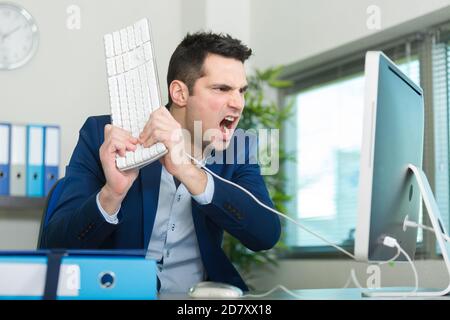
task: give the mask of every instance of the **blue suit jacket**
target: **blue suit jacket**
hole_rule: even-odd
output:
[[[104,140],[104,126],[110,122],[110,116],[89,117],[80,131],[79,140],[66,170],[64,189],[56,206],[54,214],[43,232],[42,247],[49,248],[91,249],[147,249],[156,214],[162,166],[160,162],[156,161],[140,170],[139,176],[131,187],[122,203],[119,215],[119,224],[115,225],[107,223],[96,206],[96,195],[106,182],[99,157],[99,149]],[[229,283],[248,290],[240,276],[224,253],[221,246],[224,230],[241,241],[246,247],[254,251],[269,249],[274,246],[279,239],[281,229],[278,216],[257,204],[247,195],[240,190],[214,177],[215,190],[212,201],[209,205],[201,205],[192,199],[192,215],[202,259],[209,280]],[[212,164],[206,166],[213,172],[242,186],[250,191],[262,202],[273,207],[258,166],[258,164]],[[246,143],[245,154],[246,161],[250,156],[249,149]]]

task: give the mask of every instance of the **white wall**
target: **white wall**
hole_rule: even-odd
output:
[[[401,24],[412,20],[450,5],[450,0],[398,0],[394,1],[386,0],[351,0],[333,1],[325,0],[309,1],[287,0],[280,1],[268,0],[252,0],[251,9],[251,45],[255,51],[254,64],[258,67],[264,67],[281,64],[290,64],[341,46],[376,33],[381,33]],[[375,5],[380,8],[381,18],[381,30],[369,30],[366,24],[369,15],[365,12],[370,5]],[[414,27],[421,28],[417,23]]]
[[[40,44],[37,54],[31,62],[22,68],[8,72],[0,72],[0,87],[1,121],[51,123],[60,125],[62,130],[61,170],[67,164],[78,137],[78,130],[88,116],[109,113],[105,64],[104,59],[103,38],[104,34],[128,25],[138,19],[145,16],[150,18],[153,26],[153,35],[156,45],[156,53],[163,93],[166,95],[165,75],[168,64],[168,58],[181,37],[180,0],[159,1],[137,0],[127,2],[119,0],[98,0],[94,1],[82,0],[42,0],[38,1],[28,0],[14,1],[23,5],[36,19],[40,33]],[[69,30],[66,26],[67,13],[66,8],[73,3],[81,8],[81,30]]]
[[[49,123],[61,125],[61,168],[62,176],[78,138],[78,131],[88,116],[109,113],[105,64],[104,59],[103,38],[104,34],[128,25],[142,17],[148,17],[151,21],[153,29],[153,37],[156,44],[156,54],[162,93],[166,96],[166,72],[170,55],[182,37],[181,26],[184,22],[181,15],[181,0],[135,0],[131,1],[115,0],[38,0],[13,0],[22,5],[35,17],[40,33],[40,43],[36,56],[22,68],[6,72],[0,72],[0,121],[27,123]],[[21,249],[35,247],[40,221],[40,210],[20,211],[12,211],[0,210],[0,249]],[[81,30],[70,30],[66,27],[67,7],[73,4],[81,8]]]

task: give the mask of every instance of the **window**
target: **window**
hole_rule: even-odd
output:
[[[435,155],[434,160],[435,174],[434,193],[443,219],[448,231],[449,225],[449,198],[450,194],[449,187],[449,163],[450,159],[449,154],[449,132],[450,84],[450,50],[449,31],[435,38],[434,44],[432,48],[433,70],[432,78],[433,90],[434,124],[435,146]]]
[[[290,175],[286,186],[293,199],[287,206],[293,217],[306,226],[332,242],[352,250],[353,246],[357,209],[360,152],[362,133],[364,98],[364,52],[352,62],[337,64],[328,70],[322,68],[316,73],[310,72],[308,77],[296,82],[296,86],[286,95],[295,101],[295,117],[287,125],[286,134],[296,139],[287,139],[287,150],[295,154],[296,162],[287,164],[287,172],[296,172]],[[418,40],[404,42],[383,50],[412,80],[419,84],[423,81],[421,77],[423,52]],[[315,237],[291,224],[286,224],[287,244],[304,252],[314,253],[321,252],[334,252],[334,249]],[[441,203],[448,204],[448,168],[446,170],[447,180],[442,183],[447,188],[441,197],[447,198]],[[418,241],[423,242],[423,232],[419,229]],[[446,150],[448,160],[448,131],[446,131]],[[446,115],[445,120],[447,129],[449,120]],[[441,169],[449,165],[441,163]],[[446,56],[450,52],[446,46]],[[446,93],[449,88],[447,82]]]

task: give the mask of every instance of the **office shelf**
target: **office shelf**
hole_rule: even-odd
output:
[[[14,210],[23,209],[43,209],[45,205],[46,201],[46,197],[25,197],[5,196],[0,196],[0,209],[9,209],[7,210],[16,209]]]

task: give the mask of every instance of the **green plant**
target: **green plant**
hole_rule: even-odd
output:
[[[245,97],[246,103],[239,126],[242,130],[255,129],[281,129],[284,123],[292,114],[293,103],[288,103],[285,105],[281,106],[275,101],[268,98],[268,94],[275,89],[287,88],[293,84],[289,81],[280,80],[279,77],[283,69],[282,66],[261,71],[256,70],[255,74],[248,78],[248,89]],[[251,280],[253,276],[252,271],[259,266],[268,265],[277,266],[277,261],[275,258],[275,250],[285,248],[283,240],[279,241],[273,250],[254,252],[246,248],[236,239],[227,233],[225,233],[223,245],[224,251],[237,268],[246,281]],[[270,195],[276,209],[282,213],[286,212],[285,204],[290,198],[285,192],[285,172],[282,170],[284,162],[294,159],[291,155],[285,152],[285,148],[283,142],[283,138],[279,140],[279,164],[280,170],[275,175],[264,175],[264,179]]]

